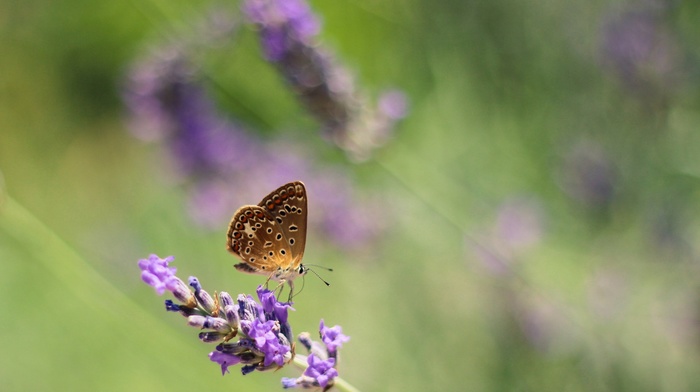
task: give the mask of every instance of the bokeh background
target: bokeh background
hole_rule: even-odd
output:
[[[297,377],[295,369],[241,376],[236,369],[224,377],[206,355],[210,350],[180,316],[163,311],[163,299],[141,281],[136,262],[151,253],[174,256],[179,277],[196,275],[208,290],[252,293],[263,278],[239,274],[223,244],[227,223],[238,204],[254,204],[284,180],[304,180],[312,203],[305,261],[333,268],[334,272],[317,271],[332,284],[328,287],[309,274],[290,319],[295,332],[317,331],[319,320],[341,325],[352,340],[341,349],[340,375],[364,391],[694,391],[700,389],[700,294],[697,241],[700,236],[700,95],[700,3],[689,1],[640,0],[636,1],[310,1],[322,24],[317,41],[356,76],[355,85],[374,102],[388,89],[402,90],[408,100],[407,116],[396,124],[388,141],[367,159],[353,159],[325,138],[318,122],[298,100],[275,67],[265,60],[255,28],[244,20],[238,2],[143,1],[117,2],[75,0],[22,2],[3,0],[0,4],[0,297],[4,299],[0,328],[0,390],[279,390],[279,377]],[[180,163],[194,142],[172,143],[172,136],[139,133],[126,92],[135,68],[169,46],[186,46],[188,82],[196,83],[201,106],[186,106],[224,121],[223,131],[245,130],[233,157],[253,153],[232,175]],[[286,172],[280,156],[295,162],[296,171]],[[167,77],[166,70],[156,67],[151,75]]]

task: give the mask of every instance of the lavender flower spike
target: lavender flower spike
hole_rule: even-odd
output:
[[[291,363],[305,368],[303,374],[296,379],[282,378],[283,388],[321,389],[326,391],[334,386],[347,391],[357,391],[338,376],[337,366],[338,360],[337,350],[350,338],[342,334],[341,326],[326,327],[322,319],[320,326],[320,334],[323,344],[311,340],[309,333],[300,333],[299,340],[310,352],[309,356],[296,355],[291,340],[291,327],[288,321],[288,312],[292,304],[278,302],[273,292],[260,286],[256,289],[260,302],[256,302],[251,295],[239,294],[236,303],[228,293],[222,291],[213,298],[205,290],[197,278],[189,277],[190,290],[181,279],[174,276],[175,268],[167,267],[174,257],[162,259],[155,255],[139,261],[143,281],[161,291],[172,290],[177,299],[186,298],[183,304],[177,304],[171,300],[165,300],[166,311],[176,312],[187,318],[188,325],[201,330],[198,334],[200,341],[207,343],[218,343],[215,350],[209,353],[209,359],[219,365],[223,376],[228,373],[231,366],[241,365],[240,370],[242,375],[257,371],[276,370]]]
[[[366,160],[372,151],[387,142],[397,120],[405,116],[406,108],[405,98],[401,92],[393,92],[380,99],[379,109],[370,108],[367,97],[357,91],[352,73],[338,63],[333,55],[318,44],[315,39],[319,31],[319,22],[304,0],[246,0],[243,7],[248,19],[258,27],[261,42],[266,58],[274,64],[306,107],[321,123],[327,137],[355,160]]]

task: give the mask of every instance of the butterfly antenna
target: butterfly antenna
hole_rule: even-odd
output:
[[[315,275],[324,283],[327,285],[325,286],[330,286],[330,283],[325,280],[317,273],[312,269],[310,268],[308,268],[308,271],[312,272]],[[324,267],[316,266],[317,267],[325,269],[329,271],[332,271],[332,269]],[[308,265],[306,266],[308,267]]]
[[[323,266],[312,264],[305,264],[305,266],[310,267],[314,267],[326,270],[327,271],[332,272],[333,270],[334,269]]]

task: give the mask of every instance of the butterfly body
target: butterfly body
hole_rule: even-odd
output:
[[[293,291],[293,280],[297,277],[305,274],[308,270],[302,263],[306,239],[307,207],[307,198],[305,186],[301,181],[286,184],[269,194],[257,205],[247,205],[238,209],[231,220],[227,234],[227,250],[239,257],[243,261],[233,266],[238,270],[247,273],[263,275],[282,284],[288,283]]]

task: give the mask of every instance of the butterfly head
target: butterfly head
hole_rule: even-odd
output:
[[[304,265],[300,263],[297,267],[286,269],[279,268],[277,272],[273,274],[272,279],[279,281],[285,281],[290,282],[297,277],[305,275],[310,269]]]

